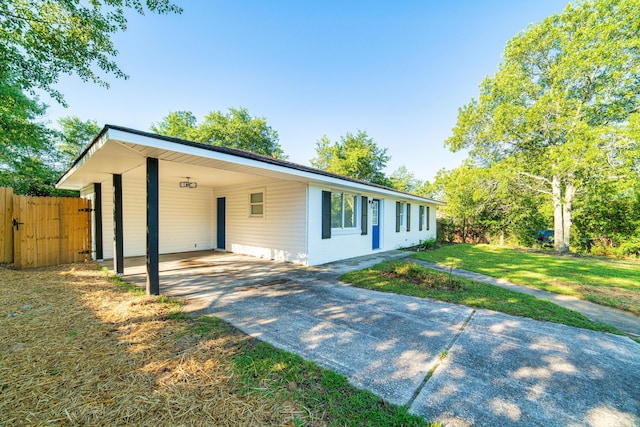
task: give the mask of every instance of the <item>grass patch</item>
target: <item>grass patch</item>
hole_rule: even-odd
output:
[[[593,256],[558,255],[550,252],[519,249],[481,244],[476,245],[464,244],[443,246],[436,250],[417,253],[412,256],[419,259],[446,264],[494,277],[560,294],[570,295],[604,305],[627,311],[640,317],[640,262],[632,260],[617,260]]]
[[[45,269],[18,271],[0,269],[0,380],[0,425],[138,425],[142,426],[181,425],[429,425],[421,418],[408,414],[407,408],[390,405],[370,393],[350,386],[344,377],[252,338],[219,319],[210,317],[191,317],[182,312],[180,303],[166,298],[145,296],[121,279],[106,277],[92,264],[78,264]]]
[[[472,307],[489,309],[513,315],[593,330],[622,334],[619,330],[609,325],[592,321],[580,313],[565,308],[548,301],[495,286],[459,278],[446,273],[438,272],[416,264],[400,260],[384,261],[370,268],[344,274],[340,279],[358,287],[413,296],[430,298],[464,305]]]
[[[351,425],[355,426],[376,425],[414,426],[425,425],[424,421],[408,413],[406,407],[399,407],[387,403],[372,393],[352,387],[344,376],[319,367],[313,362],[303,360],[299,356],[276,349],[272,346],[262,342],[254,341],[243,347],[241,356],[234,359],[234,369],[243,383],[242,393],[254,393],[266,399],[275,397],[279,400],[294,401],[323,414],[324,421],[335,426]],[[294,423],[302,425],[308,422],[302,418],[296,418]]]
[[[109,273],[108,267],[102,267],[101,271],[102,271],[105,276],[114,284],[120,288],[120,289],[140,296],[145,295],[145,291],[144,289],[124,280],[121,276],[114,274]]]

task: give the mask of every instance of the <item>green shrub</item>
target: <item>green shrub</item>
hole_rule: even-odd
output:
[[[437,238],[439,242],[453,243],[455,240],[455,234],[456,234],[454,222],[450,218],[445,217],[438,219],[437,228]]]
[[[436,249],[440,246],[436,238],[428,238],[430,239],[421,240],[419,246],[419,250],[429,250]]]
[[[621,243],[619,247],[616,252],[620,256],[636,256],[636,257],[640,256],[640,237],[634,237],[628,241]]]

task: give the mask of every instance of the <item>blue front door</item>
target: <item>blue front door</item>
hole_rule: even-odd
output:
[[[380,246],[380,200],[376,199],[372,199],[372,249],[378,249]]]

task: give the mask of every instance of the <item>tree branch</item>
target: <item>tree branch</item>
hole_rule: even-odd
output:
[[[35,22],[47,25],[50,25],[51,23],[40,19],[23,17],[24,16],[18,16],[10,13],[6,13],[5,16],[11,18],[18,20],[21,20],[27,22]]]
[[[539,176],[531,174],[526,172],[521,171],[517,171],[519,175],[523,175],[536,180],[544,182],[550,185],[551,185],[551,181],[549,179]]]
[[[527,189],[538,193],[543,194],[550,196],[552,196],[552,192],[551,191],[547,191],[524,182],[523,180],[518,179],[518,185],[519,185]],[[527,175],[532,178],[540,178],[542,177],[538,177],[528,174],[519,172],[519,174],[523,175]],[[544,181],[549,182],[549,181],[543,178],[541,179]]]

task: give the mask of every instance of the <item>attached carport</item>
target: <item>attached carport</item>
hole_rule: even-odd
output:
[[[218,147],[202,148],[202,144],[151,138],[145,133],[108,125],[101,132],[57,183],[57,187],[82,191],[81,195],[92,199],[94,206],[94,247],[96,260],[113,259],[113,271],[119,275],[124,274],[125,256],[145,254],[146,293],[156,295],[160,292],[159,259],[160,253],[226,249],[216,227],[216,189],[259,184],[267,180],[297,183],[295,177],[269,168],[269,158],[246,152],[240,158],[237,151]],[[198,243],[191,245],[186,243],[176,247],[175,241],[184,238],[185,233]],[[188,195],[203,194],[190,203]],[[109,246],[113,239],[113,249]]]

